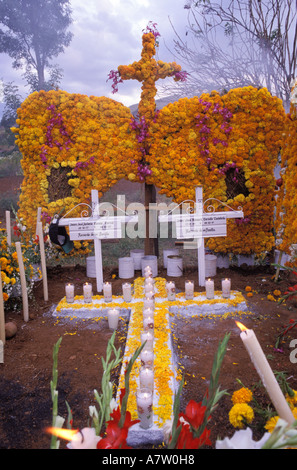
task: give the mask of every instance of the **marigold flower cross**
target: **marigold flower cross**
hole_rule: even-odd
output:
[[[156,36],[151,32],[143,34],[142,41],[143,48],[142,49],[141,58],[138,62],[134,62],[129,66],[119,65],[118,70],[121,80],[135,79],[142,83],[142,91],[138,109],[140,116],[144,116],[147,119],[153,119],[155,112],[155,97],[157,92],[156,83],[159,79],[163,79],[174,76],[176,81],[185,79],[185,73],[181,72],[181,66],[174,62],[168,63],[161,61],[156,61],[154,57],[156,52],[155,45]]]

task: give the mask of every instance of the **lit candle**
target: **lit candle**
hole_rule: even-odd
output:
[[[151,267],[148,271],[145,267],[144,273],[144,277],[147,278],[153,278]]]
[[[214,281],[210,279],[209,279],[205,281],[206,297],[208,299],[213,299],[214,297]]]
[[[171,281],[166,283],[166,287],[168,300],[173,301],[175,300],[175,283]]]
[[[154,309],[155,307],[155,302],[154,297],[148,297],[146,296],[144,300],[144,305],[143,303],[144,308],[150,308]]]
[[[140,427],[147,429],[151,427],[153,423],[153,413],[152,406],[153,400],[152,391],[148,389],[144,388],[145,389],[138,389],[136,393],[137,411],[140,422]]]
[[[104,301],[107,302],[111,302],[112,300],[112,286],[110,282],[105,282],[103,286]]]
[[[225,298],[230,298],[231,284],[231,280],[226,278],[227,279],[222,280],[222,297]]]
[[[144,282],[145,286],[147,284],[153,284],[154,286],[155,282],[155,281],[151,273],[148,277],[145,277]]]
[[[154,327],[154,318],[152,317],[148,317],[148,316],[144,318],[143,319],[143,327],[144,331],[152,330]]]
[[[116,329],[118,325],[119,315],[119,309],[115,308],[113,309],[109,309],[108,312],[108,320],[109,328],[112,329]]]
[[[145,297],[150,299],[154,299],[155,295],[154,291],[150,290],[151,291],[145,292]]]
[[[97,449],[97,445],[101,438],[102,437],[97,436],[94,428],[83,428],[82,430],[68,429],[55,427],[46,428],[46,431],[53,435],[66,440],[71,441],[67,445],[67,449]]]
[[[185,284],[185,298],[188,299],[186,300],[193,299],[194,295],[194,282],[192,281],[186,281]]]
[[[65,287],[66,301],[69,303],[73,303],[74,301],[74,284],[70,283],[67,283]]]
[[[153,391],[154,387],[154,371],[152,366],[142,366],[144,367],[140,367],[139,376],[139,380],[140,388],[147,388]]]
[[[151,291],[154,292],[154,285],[151,283],[146,283],[144,287],[144,292],[146,293]]]
[[[89,303],[92,302],[92,285],[86,282],[83,286],[83,291],[84,301],[85,303]]]
[[[141,344],[145,344],[143,348],[145,350],[153,350],[154,335],[152,330],[148,331],[141,332]]]
[[[143,318],[150,317],[154,317],[154,309],[152,308],[144,308],[143,311]]]
[[[265,387],[270,398],[280,418],[284,420],[289,424],[293,423],[295,419],[277,381],[264,353],[259,343],[253,330],[248,329],[239,322],[236,321],[237,326],[242,330],[240,337],[253,363],[262,382]]]
[[[152,350],[143,349],[140,354],[141,366],[153,366],[154,356],[154,354]]]
[[[129,302],[131,302],[132,298],[132,294],[131,285],[130,283],[124,283],[122,286],[123,293],[123,297],[124,301]]]

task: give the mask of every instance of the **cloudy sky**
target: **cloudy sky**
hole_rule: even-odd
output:
[[[63,70],[64,74],[61,85],[62,89],[71,93],[79,93],[83,94],[109,97],[121,102],[127,106],[138,103],[142,86],[137,82],[130,80],[119,85],[119,92],[113,96],[111,86],[112,82],[107,80],[110,70],[116,70],[119,65],[126,65],[140,59],[142,32],[150,21],[157,23],[157,28],[160,34],[157,58],[169,62],[174,61],[173,50],[173,40],[175,36],[170,20],[179,33],[184,37],[187,20],[188,10],[184,9],[185,0],[71,0],[73,22],[71,29],[74,35],[70,46],[66,48],[65,53],[58,56],[53,62],[58,64]],[[0,53],[1,68],[0,77],[5,83],[12,82],[20,87],[22,93],[28,94],[28,87],[24,87],[24,82],[21,71],[12,70],[10,57]]]

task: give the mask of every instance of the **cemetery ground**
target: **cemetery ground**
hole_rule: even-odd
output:
[[[29,321],[24,323],[21,306],[15,311],[6,311],[6,322],[13,321],[17,326],[17,334],[6,341],[4,349],[4,361],[0,366],[0,449],[49,449],[50,437],[44,429],[51,425],[52,411],[50,384],[52,377],[52,354],[55,343],[62,337],[58,358],[58,370],[59,414],[67,418],[66,400],[72,409],[74,428],[82,428],[88,425],[88,407],[95,404],[93,389],[100,391],[102,368],[101,356],[105,357],[107,344],[112,334],[106,318],[84,319],[56,317],[52,315],[53,308],[64,296],[65,282],[74,282],[78,293],[86,279],[91,282],[96,293],[96,279],[86,278],[86,266],[77,264],[48,267],[48,284],[49,300],[44,302],[42,280],[35,283],[33,299],[29,303]],[[290,340],[297,338],[297,329],[290,330],[280,345],[282,352],[274,348],[278,336],[292,319],[297,321],[297,304],[291,301],[280,304],[268,298],[277,288],[283,294],[288,287],[296,283],[296,278],[281,270],[278,282],[274,282],[275,268],[270,266],[251,267],[244,265],[239,268],[218,269],[215,278],[215,290],[221,290],[221,279],[227,277],[231,279],[232,290],[238,290],[245,296],[248,307],[247,312],[222,316],[210,315],[204,317],[176,315],[171,321],[174,335],[173,345],[179,369],[184,375],[186,382],[182,392],[181,411],[184,411],[189,400],[200,401],[207,390],[214,356],[219,343],[226,333],[230,333],[227,351],[221,368],[220,387],[228,392],[220,401],[209,423],[213,448],[217,438],[231,437],[235,431],[228,418],[228,413],[232,406],[231,397],[233,391],[241,387],[238,380],[252,390],[259,410],[264,411],[273,407],[241,341],[235,320],[239,320],[247,327],[253,329],[274,371],[285,375],[291,388],[297,389],[297,364],[290,361]],[[195,291],[203,292],[204,288],[198,286],[197,264],[185,265],[183,276],[170,279],[175,281],[177,291],[184,291],[185,279],[195,281]],[[118,278],[118,266],[104,265],[104,280],[112,281],[113,295],[121,295],[123,280]],[[128,324],[127,318],[121,318],[116,335],[116,346],[124,350]],[[265,419],[258,412],[252,424],[254,439],[261,438]],[[103,247],[103,258],[106,259],[120,244],[105,243]],[[169,279],[160,262],[158,276]],[[112,379],[117,386],[120,366],[113,373]],[[247,296],[246,286],[251,286],[252,296]],[[61,439],[61,448],[65,448],[66,442]],[[252,401],[251,405],[255,410],[256,404]]]

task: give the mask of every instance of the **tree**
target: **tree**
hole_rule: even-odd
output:
[[[296,75],[297,43],[297,0],[221,0],[217,2],[206,0],[189,0],[185,6],[189,11],[185,40],[175,31],[177,38],[174,42],[175,52],[190,75],[185,86],[185,92],[189,95],[194,95],[206,91],[216,90],[221,91],[241,86],[267,87],[270,92],[283,100],[285,108],[289,108],[290,87],[291,81]]]
[[[60,69],[51,65],[51,60],[65,50],[63,49],[70,44],[72,37],[72,33],[66,31],[72,21],[69,0],[0,0],[0,25],[2,25],[0,32],[0,52],[8,54],[13,60],[13,68],[18,69],[25,69],[25,77],[30,86],[36,90],[49,89],[54,87],[53,78],[60,79],[61,75]],[[46,68],[51,70],[50,80],[46,81],[45,75]]]
[[[18,91],[18,87],[11,82],[7,83],[2,83],[2,90],[4,105],[4,110],[3,115],[1,121],[1,125],[6,128],[8,128],[14,125],[16,120],[17,110],[20,106],[22,102],[22,98]]]

